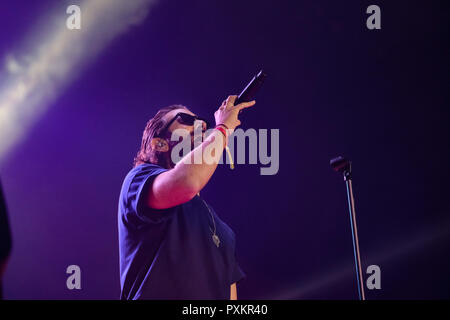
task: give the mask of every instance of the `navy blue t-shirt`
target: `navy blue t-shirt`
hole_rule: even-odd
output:
[[[132,169],[125,178],[120,194],[118,216],[120,265],[121,299],[230,299],[230,285],[244,278],[245,274],[237,263],[235,249],[235,233],[217,215],[209,205],[210,210],[198,195],[191,200],[178,206],[162,210],[153,209],[143,204],[143,198],[154,178],[167,169],[151,164],[143,164]],[[212,240],[213,220],[210,214],[214,215],[217,236],[221,239],[218,248]]]

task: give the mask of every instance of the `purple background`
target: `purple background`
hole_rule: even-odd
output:
[[[356,293],[351,237],[344,181],[329,168],[329,159],[341,153],[353,159],[354,183],[363,265],[378,264],[381,268],[381,291],[366,291],[369,299],[418,298],[450,298],[449,255],[450,244],[449,167],[449,9],[446,1],[240,1],[208,0],[184,1],[166,0],[155,6],[145,21],[114,41],[61,95],[8,157],[0,172],[8,206],[14,246],[5,279],[5,297],[11,299],[115,299],[119,297],[117,202],[122,180],[131,167],[146,122],[161,106],[181,102],[198,114],[213,119],[213,113],[227,95],[237,93],[257,70],[264,68],[269,76],[257,99],[256,107],[242,115],[243,128],[280,128],[280,172],[274,176],[259,176],[259,165],[239,166],[234,172],[224,165],[220,167],[202,194],[237,234],[238,258],[249,278],[238,285],[238,296],[243,299],[278,298],[301,299],[355,299]],[[0,4],[0,54],[19,45],[23,36],[32,30],[37,17],[59,5],[64,13],[67,1],[22,1]],[[365,27],[366,7],[378,3],[382,12],[382,30],[370,31]],[[82,271],[82,291],[66,289],[66,266],[78,264]]]

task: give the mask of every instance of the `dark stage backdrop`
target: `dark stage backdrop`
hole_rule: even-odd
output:
[[[119,297],[117,205],[121,182],[131,166],[146,122],[160,107],[175,103],[184,104],[198,114],[213,120],[213,113],[227,95],[238,93],[255,72],[263,67],[269,75],[254,108],[242,115],[242,128],[280,129],[280,167],[277,175],[260,176],[260,165],[242,165],[232,171],[226,165],[219,168],[202,194],[237,234],[238,259],[248,278],[238,285],[238,297],[244,299],[353,299],[357,297],[349,219],[344,180],[329,168],[329,159],[342,153],[353,160],[354,184],[363,268],[375,264],[381,267],[381,290],[366,290],[368,299],[427,298],[450,298],[449,253],[450,246],[449,163],[449,10],[447,1],[261,1],[207,0],[185,1],[165,0],[154,6],[143,23],[132,28],[115,40],[67,87],[21,143],[9,154],[0,171],[8,207],[14,246],[4,281],[5,299],[115,299]],[[16,1],[0,5],[0,53],[18,44],[21,35],[33,30],[33,21],[50,8],[60,7],[63,13],[68,1]],[[81,266],[82,290],[67,290],[66,285],[66,267],[73,264]],[[372,4],[380,5],[382,30],[366,29],[366,8]]]

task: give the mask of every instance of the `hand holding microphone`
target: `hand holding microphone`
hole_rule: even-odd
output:
[[[253,99],[257,92],[261,87],[267,75],[262,69],[249,83],[239,95],[239,96],[234,95],[230,96],[226,99],[215,113],[216,126],[221,125],[232,131],[242,123],[238,118],[239,113],[244,109],[254,105],[256,103]]]
[[[235,101],[239,97],[235,95],[231,95],[226,99],[215,113],[214,115],[215,117],[216,126],[223,125],[226,129],[231,130],[231,134],[235,128],[241,124],[241,122],[238,118],[239,113],[242,109],[247,108],[252,106],[256,103],[255,101],[243,102],[239,104],[235,105]]]

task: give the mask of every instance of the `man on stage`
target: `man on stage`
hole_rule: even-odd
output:
[[[217,216],[215,212],[199,195],[215,171],[227,142],[227,138],[240,123],[238,116],[240,110],[255,105],[254,101],[234,105],[237,96],[229,96],[214,114],[216,123],[215,130],[198,145],[198,140],[194,141],[194,132],[200,124],[204,133],[208,128],[209,124],[182,105],[174,105],[162,109],[148,122],[143,134],[141,147],[135,159],[134,167],[126,176],[121,189],[118,214],[120,265],[121,299],[237,299],[236,283],[246,276],[236,261],[235,247],[236,245],[234,232]],[[173,161],[172,149],[179,143],[171,140],[172,132],[184,129],[190,137],[192,149],[177,162]],[[215,149],[210,160],[198,162],[212,155],[206,150]],[[223,197],[228,193],[223,189]]]

